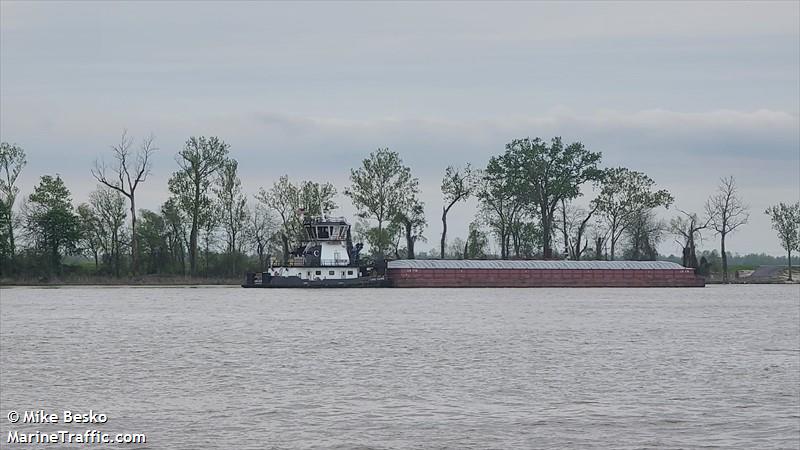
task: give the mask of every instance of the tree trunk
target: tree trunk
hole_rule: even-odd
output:
[[[722,263],[723,279],[723,283],[728,283],[728,270],[727,257],[725,245],[725,234],[721,234],[721,251]]]
[[[135,198],[132,191],[129,197],[130,202],[131,220],[131,272],[133,276],[138,276],[139,264],[138,237],[136,231],[136,219]]]
[[[610,252],[609,257],[610,255],[610,260],[613,261],[615,260],[615,248],[617,241],[617,240],[614,235],[614,232],[612,231],[610,243]]]
[[[115,277],[119,278],[120,274],[120,270],[119,266],[120,260],[120,249],[118,235],[116,228],[112,233],[112,250],[113,272]]]
[[[383,236],[382,232],[383,228],[382,226],[383,222],[382,220],[378,220],[378,248],[379,246],[378,253],[381,255],[385,254],[384,253],[384,248]],[[390,242],[385,243],[389,245]]]
[[[602,260],[602,238],[598,237],[595,240],[595,260]]]
[[[445,257],[446,236],[447,232],[447,224],[446,217],[448,212],[448,208],[443,208],[442,218],[443,228],[440,244],[440,259],[444,259]]]
[[[468,259],[468,255],[469,239],[467,239],[465,243],[463,255],[463,259],[465,260]]]
[[[52,244],[51,249],[52,265],[54,273],[58,275],[62,274],[61,273],[60,260],[58,249],[58,245],[57,243],[53,245]]]
[[[553,217],[552,213],[548,210],[547,205],[540,205],[542,229],[543,233],[542,239],[543,249],[543,259],[552,259],[552,221]]]
[[[236,237],[235,232],[232,232],[231,243],[231,253],[230,251],[232,261],[231,266],[231,273],[235,276],[237,272],[237,259],[236,250]]]
[[[570,249],[569,243],[567,226],[566,213],[566,204],[563,198],[561,202],[562,204],[562,231],[564,243],[564,249],[565,257],[569,257],[569,252],[570,254],[569,247]],[[578,244],[579,246],[579,241]]]
[[[415,240],[412,234],[412,225],[410,221],[404,223],[405,227],[407,244],[407,256],[406,254],[407,259],[415,259],[414,250],[414,246]]]
[[[193,219],[192,227],[190,234],[189,252],[190,266],[190,272],[191,276],[196,276],[197,272],[197,268],[196,264],[197,260],[197,235],[198,233],[196,223],[196,219]]]
[[[793,280],[792,275],[791,253],[791,250],[788,250],[788,261],[789,273],[788,280],[791,281]]]
[[[9,242],[10,260],[11,264],[10,265],[11,272],[13,275],[16,271],[15,258],[15,245],[13,229],[13,218],[11,209],[11,205],[9,205],[8,214],[8,228]]]
[[[193,277],[197,275],[197,262],[199,225],[200,203],[200,184],[199,175],[196,175],[194,181],[195,186],[192,213],[192,224],[190,234],[189,250],[190,264],[190,272]]]
[[[204,273],[205,271],[205,277],[208,278],[209,274],[209,258],[210,248],[208,236],[207,235],[205,242],[205,268]]]
[[[507,249],[507,239],[508,241],[507,234],[508,234],[505,226],[503,225],[500,230],[500,245],[501,255],[500,255],[502,260],[506,260],[508,258]]]
[[[544,217],[542,221],[543,237],[543,255],[544,259],[553,259],[552,244],[552,232],[551,223],[549,219],[544,219]]]
[[[283,251],[283,264],[285,267],[288,263],[289,253],[289,248],[288,237],[285,232],[281,232],[281,236]]]

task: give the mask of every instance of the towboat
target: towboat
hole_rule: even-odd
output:
[[[360,242],[353,246],[350,226],[344,218],[323,216],[305,218],[302,214],[300,218],[303,228],[303,238],[299,245],[290,255],[286,264],[281,266],[272,266],[264,272],[248,272],[241,287],[250,288],[285,288],[386,287],[388,282],[385,276],[385,264],[382,260],[377,262],[361,261],[360,252],[363,246]]]

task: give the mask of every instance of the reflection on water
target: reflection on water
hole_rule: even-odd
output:
[[[300,290],[248,290],[233,288],[111,288],[5,289],[0,291],[0,428],[4,449],[8,430],[86,430],[86,426],[10,425],[6,419],[8,410],[95,410],[108,414],[109,422],[92,428],[110,431],[147,433],[148,445],[128,448],[468,448],[689,447],[796,448],[800,439],[800,291],[797,286],[710,286],[704,289]]]

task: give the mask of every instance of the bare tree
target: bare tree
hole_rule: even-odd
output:
[[[696,269],[699,267],[696,255],[696,242],[702,239],[701,231],[707,228],[709,221],[700,219],[695,213],[691,213],[678,209],[682,216],[676,216],[670,222],[670,232],[678,237],[682,238],[682,241],[677,241],[682,247],[683,251],[682,266]]]
[[[628,247],[624,254],[625,259],[638,261],[643,260],[655,261],[658,255],[657,250],[658,245],[666,228],[666,224],[662,221],[657,219],[653,209],[641,209],[630,220],[625,232],[628,242]]]
[[[120,192],[100,185],[97,190],[93,191],[89,197],[89,206],[96,219],[96,225],[99,238],[99,243],[104,253],[103,258],[104,263],[110,268],[110,273],[117,277],[121,276],[121,260],[123,233],[123,228],[126,216],[125,209],[125,201]]]
[[[589,248],[589,241],[586,235],[590,224],[590,220],[598,209],[598,202],[591,202],[588,210],[574,205],[572,203],[562,199],[561,204],[560,216],[554,225],[556,229],[560,229],[564,243],[564,251],[566,256],[573,260],[580,260],[583,254]]]
[[[594,253],[593,258],[596,260],[605,260],[604,251],[608,240],[609,230],[605,221],[601,219],[596,221],[590,229],[591,233],[591,241],[592,239]]]
[[[219,170],[217,185],[214,189],[217,196],[220,209],[220,223],[226,235],[226,250],[228,254],[230,274],[237,274],[237,265],[241,251],[240,235],[246,225],[249,212],[246,203],[246,197],[242,191],[240,179],[238,175],[238,162],[233,159],[228,159]]]
[[[726,247],[726,236],[734,231],[739,227],[747,223],[749,219],[748,207],[743,202],[739,195],[738,195],[734,177],[721,178],[718,188],[718,192],[710,197],[707,201],[705,205],[706,214],[709,222],[709,226],[720,238],[723,278],[723,282],[728,283],[728,269]]]
[[[253,206],[251,214],[247,217],[248,221],[246,229],[246,233],[255,250],[259,260],[259,270],[264,270],[266,267],[265,257],[272,234],[272,229],[274,225],[273,221],[266,207],[262,203],[258,203]]]
[[[136,231],[136,210],[135,193],[139,184],[145,182],[151,170],[151,156],[157,149],[154,145],[154,138],[152,134],[142,140],[139,151],[134,154],[131,150],[133,143],[133,138],[128,136],[127,130],[124,130],[119,143],[111,147],[116,162],[109,170],[104,160],[96,161],[92,174],[97,181],[119,192],[129,199],[131,218],[131,249],[132,263],[131,267],[133,275],[138,275],[138,239]]]
[[[476,187],[476,179],[475,174],[472,170],[469,163],[463,169],[452,166],[446,168],[445,175],[442,181],[441,190],[444,197],[445,205],[443,205],[442,220],[443,228],[440,245],[440,258],[445,259],[445,252],[447,228],[447,215],[452,207],[457,203],[461,201],[466,201],[472,194]]]

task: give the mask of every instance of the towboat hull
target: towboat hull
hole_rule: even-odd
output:
[[[250,283],[246,282],[240,286],[247,288],[380,288],[389,286],[389,281],[383,277],[363,277],[348,279],[335,279],[307,280],[293,276],[288,277],[271,277],[263,282],[254,281]]]

